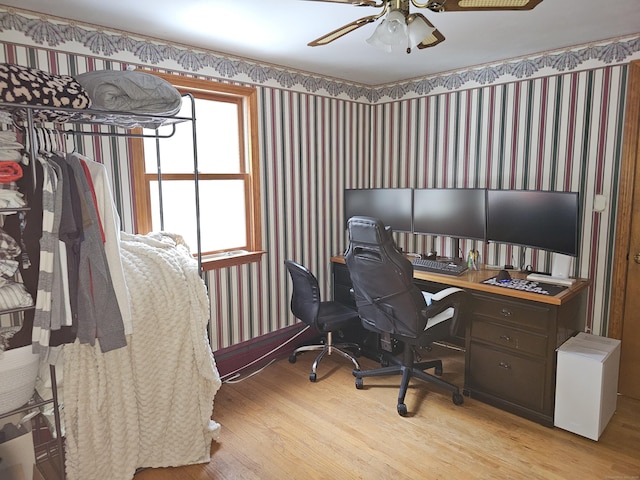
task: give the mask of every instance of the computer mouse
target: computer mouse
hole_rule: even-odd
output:
[[[511,280],[511,277],[508,271],[506,270],[500,270],[496,277],[496,280],[500,282],[505,282]]]

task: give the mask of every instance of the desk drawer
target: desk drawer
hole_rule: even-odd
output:
[[[474,314],[488,317],[524,328],[530,328],[543,331],[547,331],[551,312],[549,307],[530,304],[523,301],[517,302],[475,294],[473,300],[473,310]]]
[[[545,387],[545,363],[511,354],[473,343],[468,353],[469,377],[465,382],[471,389],[480,391],[494,395],[504,400],[513,402],[521,406],[540,411],[544,409]]]
[[[477,318],[473,318],[471,326],[471,336],[472,340],[479,340],[515,351],[523,352],[543,357],[546,356],[548,337],[539,333],[523,331],[509,326],[482,320]]]

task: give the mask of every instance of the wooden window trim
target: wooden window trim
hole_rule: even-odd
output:
[[[144,71],[167,80],[181,92],[199,92],[218,100],[227,95],[242,106],[239,121],[246,124],[249,129],[246,141],[241,142],[241,155],[249,155],[250,173],[238,174],[206,174],[198,173],[199,178],[203,179],[217,177],[230,179],[234,175],[238,178],[246,178],[247,174],[251,176],[251,188],[246,189],[247,213],[251,220],[247,222],[247,238],[248,248],[246,253],[238,254],[216,254],[202,257],[202,269],[205,271],[236,266],[259,261],[265,252],[262,248],[262,232],[261,213],[259,144],[258,131],[258,94],[255,88],[217,83],[213,81],[177,75],[148,71]],[[149,183],[144,175],[150,175],[156,178],[155,174],[144,174],[144,148],[142,139],[132,139],[130,144],[132,155],[132,164],[135,208],[134,215],[137,232],[145,234],[151,231],[151,208]],[[207,87],[215,83],[215,92]],[[163,178],[170,178],[170,174],[163,174]],[[243,97],[245,101],[241,101],[238,97]],[[242,162],[245,169],[246,162]]]

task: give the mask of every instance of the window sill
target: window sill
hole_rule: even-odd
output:
[[[233,253],[221,255],[202,256],[202,270],[207,271],[241,265],[260,261],[263,254],[265,254],[265,251],[249,251],[241,253]]]

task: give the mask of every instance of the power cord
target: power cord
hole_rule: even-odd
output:
[[[293,336],[281,344],[275,347],[271,350],[260,357],[237,369],[221,377],[221,381],[224,383],[238,383],[249,378],[265,369],[273,363],[276,359],[272,360],[262,367],[255,371],[241,378],[241,374],[240,372],[260,361],[272,354],[292,341],[311,327],[307,325]]]
[[[224,383],[231,384],[239,383],[261,372],[277,360],[274,358],[265,365],[257,370],[254,371],[248,374],[244,377],[240,378],[240,373],[236,373],[229,379],[221,381]],[[242,367],[245,368],[247,367]]]

